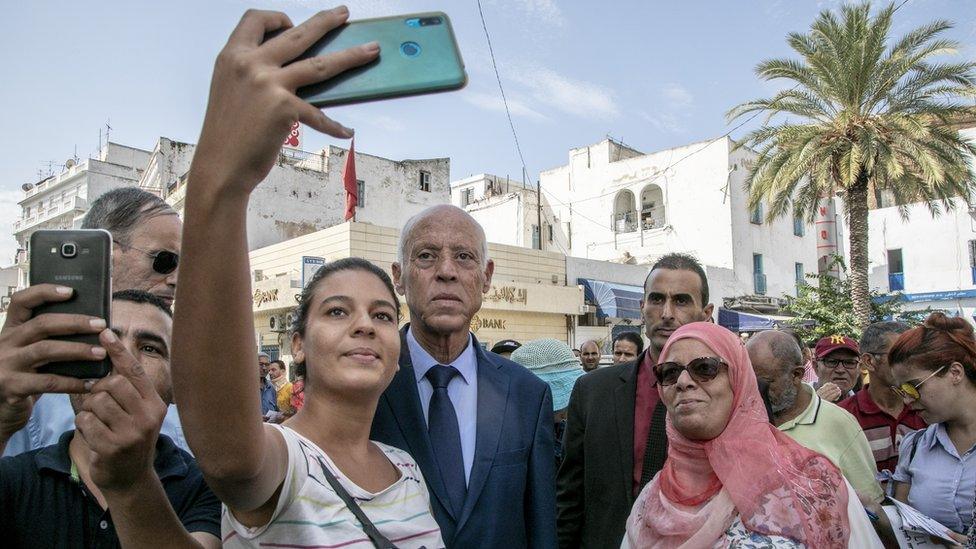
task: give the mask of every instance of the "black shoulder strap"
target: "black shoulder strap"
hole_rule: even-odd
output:
[[[924,434],[924,428],[914,438],[912,446],[909,457],[908,464],[910,466],[914,459],[920,440]]]
[[[340,498],[342,499],[345,505],[353,514],[360,523],[363,531],[370,539],[377,549],[397,549],[395,545],[387,538],[382,534],[378,530],[365,514],[347,491],[343,488],[341,484],[319,457],[320,464],[327,481]]]

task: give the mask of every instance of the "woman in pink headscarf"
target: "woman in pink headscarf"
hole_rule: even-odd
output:
[[[660,395],[667,408],[668,457],[663,469],[641,492],[630,515],[622,547],[649,548],[773,547],[844,548],[882,547],[863,508],[842,474],[828,459],[796,443],[769,423],[746,350],[734,334],[716,324],[699,322],[681,326],[668,340],[655,371]]]

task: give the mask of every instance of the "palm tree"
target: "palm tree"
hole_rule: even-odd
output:
[[[868,281],[868,210],[879,192],[888,191],[907,217],[906,203],[926,202],[933,216],[953,207],[952,197],[967,197],[976,186],[967,156],[976,155],[976,147],[959,136],[957,123],[972,119],[976,109],[964,100],[976,97],[976,62],[946,62],[937,58],[955,52],[957,44],[940,36],[953,25],[942,19],[917,28],[889,46],[889,33],[895,8],[890,4],[872,17],[870,3],[843,6],[839,15],[827,10],[821,12],[807,33],[790,33],[787,41],[802,59],[772,59],[761,62],[755,70],[763,80],[785,79],[795,84],[771,98],[743,103],[728,111],[730,122],[749,113],[766,114],[764,125],[748,134],[736,147],[749,147],[757,153],[746,180],[750,209],[766,201],[768,221],[791,211],[812,221],[819,201],[842,195],[849,227],[851,294],[855,315],[862,328],[869,323],[870,309]]]

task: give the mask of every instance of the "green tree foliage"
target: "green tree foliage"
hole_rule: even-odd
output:
[[[845,335],[859,340],[863,330],[855,315],[851,298],[851,280],[846,276],[847,268],[839,257],[835,257],[833,261],[840,269],[843,277],[839,278],[825,274],[807,274],[808,284],[798,287],[798,296],[794,298],[788,297],[788,305],[783,309],[787,313],[797,317],[787,323],[805,342],[812,342],[822,337],[837,334]],[[904,300],[899,299],[900,294],[887,295],[873,290],[870,293],[871,314],[870,323],[894,318],[906,322],[911,325],[918,325],[931,310],[903,311]]]
[[[784,81],[792,85],[771,98],[754,100],[734,107],[727,115],[733,120],[750,113],[765,113],[764,125],[749,133],[738,145],[755,151],[746,182],[751,208],[766,202],[767,221],[791,213],[813,219],[820,201],[842,195],[849,229],[851,310],[854,317],[841,324],[859,330],[871,322],[872,309],[868,278],[868,208],[882,192],[892,195],[898,205],[925,202],[933,215],[953,207],[953,197],[968,197],[974,186],[974,175],[966,157],[976,154],[976,147],[961,137],[955,125],[973,118],[972,98],[976,95],[976,62],[946,62],[945,56],[956,52],[958,44],[941,36],[953,25],[946,20],[937,20],[912,30],[897,40],[890,37],[895,8],[890,4],[872,15],[869,2],[821,12],[807,33],[791,32],[786,39],[800,59],[768,59],[755,68],[760,79]]]

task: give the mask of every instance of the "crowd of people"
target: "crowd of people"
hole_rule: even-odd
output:
[[[296,98],[295,89],[375,59],[379,48],[372,43],[321,59],[293,60],[319,37],[347,20],[348,10],[337,7],[294,27],[282,13],[248,11],[217,59],[205,124],[189,175],[184,222],[160,199],[135,187],[108,192],[92,204],[83,226],[108,230],[114,240],[112,321],[78,315],[31,315],[36,306],[72,298],[69,286],[37,285],[13,294],[0,337],[0,525],[6,546],[239,547],[593,547],[897,547],[896,532],[882,506],[890,497],[909,504],[949,528],[958,543],[972,545],[976,473],[976,339],[968,321],[934,313],[919,327],[889,321],[870,325],[859,338],[836,334],[807,345],[788,331],[759,332],[746,341],[714,323],[706,272],[692,256],[672,252],[657,260],[643,281],[643,333],[621,332],[608,345],[613,364],[602,365],[601,341],[586,341],[577,350],[556,339],[505,340],[486,351],[469,328],[495,273],[483,230],[471,216],[454,206],[434,206],[412,217],[402,229],[390,273],[361,258],[336,259],[321,267],[300,294],[291,332],[292,365],[258,352],[254,334],[245,221],[249,195],[273,166],[284,135],[295,119],[337,138],[352,133]],[[99,381],[37,373],[37,366],[61,360],[101,360],[111,359],[112,373]],[[99,334],[97,347],[60,339],[71,334]],[[411,321],[401,326],[403,298]]]

